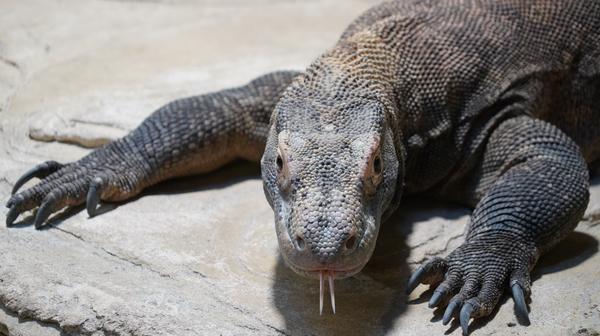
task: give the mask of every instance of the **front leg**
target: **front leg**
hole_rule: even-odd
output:
[[[445,258],[436,258],[429,261],[418,269],[409,281],[408,288],[410,292],[419,282],[437,285],[429,303],[430,307],[435,307],[443,303],[448,303],[443,319],[445,325],[458,312],[463,333],[467,335],[469,319],[490,315],[506,288],[511,289],[516,305],[517,313],[522,322],[529,323],[525,299],[530,293],[530,272],[540,255],[547,251],[574,229],[584,213],[589,197],[589,178],[586,164],[577,145],[557,128],[545,122],[527,117],[518,117],[503,122],[492,134],[486,146],[482,161],[472,174],[472,189],[467,192],[466,198],[478,201],[470,222],[465,242]]]
[[[284,90],[299,73],[291,71],[282,71],[264,75],[243,86],[174,101],[160,108],[126,136],[95,150],[78,161],[66,164],[49,161],[36,166],[15,182],[12,196],[7,203],[9,209],[5,223],[10,226],[22,212],[39,207],[34,222],[35,227],[39,228],[51,214],[65,207],[86,203],[89,215],[94,216],[99,201],[121,201],[131,198],[149,186],[170,178],[209,172],[237,158],[259,161],[264,149],[272,111]],[[18,189],[32,177],[42,178],[41,182],[29,189],[17,193]]]

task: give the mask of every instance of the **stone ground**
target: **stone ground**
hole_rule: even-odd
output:
[[[461,334],[456,324],[446,328],[424,303],[430,294],[423,287],[409,298],[403,293],[408,274],[426,257],[447,254],[460,243],[469,210],[426,200],[409,200],[384,227],[375,255],[364,271],[355,277],[337,283],[338,313],[318,315],[318,283],[297,277],[283,265],[278,255],[271,211],[263,195],[256,165],[239,163],[207,176],[175,180],[153,188],[131,202],[107,207],[103,215],[90,219],[80,207],[55,216],[45,230],[33,230],[30,213],[13,229],[0,228],[0,335],[226,335],[385,334],[426,335]],[[254,0],[150,1],[4,0],[0,4],[0,200],[6,200],[14,182],[28,167],[45,160],[73,161],[89,151],[86,147],[97,145],[125,134],[157,107],[175,98],[241,84],[266,71],[287,68],[300,69],[332,43],[352,18],[375,2],[363,0],[285,1]],[[600,235],[600,180],[595,181],[592,200],[585,218],[574,233],[551,254],[542,258],[534,273],[531,327],[516,324],[512,300],[504,300],[492,318],[472,324],[473,335],[597,335],[600,330],[600,256],[597,252]]]

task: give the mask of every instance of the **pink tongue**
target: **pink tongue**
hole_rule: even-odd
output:
[[[319,274],[320,285],[320,289],[319,306],[320,315],[322,315],[323,308],[324,288],[324,275],[327,276],[329,284],[330,297],[333,313],[335,314],[336,310],[335,306],[335,302],[334,279],[334,271],[327,271],[321,270]]]

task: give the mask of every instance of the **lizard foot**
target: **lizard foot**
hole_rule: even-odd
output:
[[[95,216],[100,199],[112,201],[119,201],[135,195],[139,189],[138,176],[133,168],[104,148],[102,148],[75,162],[63,165],[54,161],[49,161],[38,165],[24,174],[15,184],[11,196],[6,205],[9,209],[6,218],[6,225],[11,226],[21,213],[39,207],[34,220],[34,226],[39,229],[51,214],[67,206],[74,206],[87,202],[87,211],[90,216]],[[33,177],[41,178],[41,182],[28,189],[18,193],[18,189]]]
[[[408,294],[420,283],[433,285],[435,289],[429,302],[429,308],[446,307],[442,321],[445,326],[454,317],[458,317],[464,335],[468,335],[468,327],[471,318],[479,318],[490,315],[505,290],[510,288],[515,304],[515,313],[520,324],[529,325],[528,311],[525,299],[530,296],[530,270],[535,263],[537,256],[537,251],[533,244],[528,244],[515,238],[501,237],[486,237],[477,239],[473,238],[460,246],[445,258],[433,258],[418,268],[410,278],[407,287]]]

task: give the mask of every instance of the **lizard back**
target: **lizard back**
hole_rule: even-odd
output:
[[[357,36],[366,34],[378,37],[390,53],[394,55],[394,92],[399,115],[398,119],[409,154],[420,159],[408,161],[407,175],[420,174],[419,185],[408,186],[408,190],[421,191],[431,188],[446,177],[463,169],[464,163],[484,144],[488,134],[504,119],[525,113],[553,123],[574,139],[589,163],[600,158],[600,21],[600,3],[593,1],[472,1],[395,1],[382,4],[369,10],[351,24],[342,36],[336,49],[355,42]],[[410,166],[412,161],[418,166]]]

